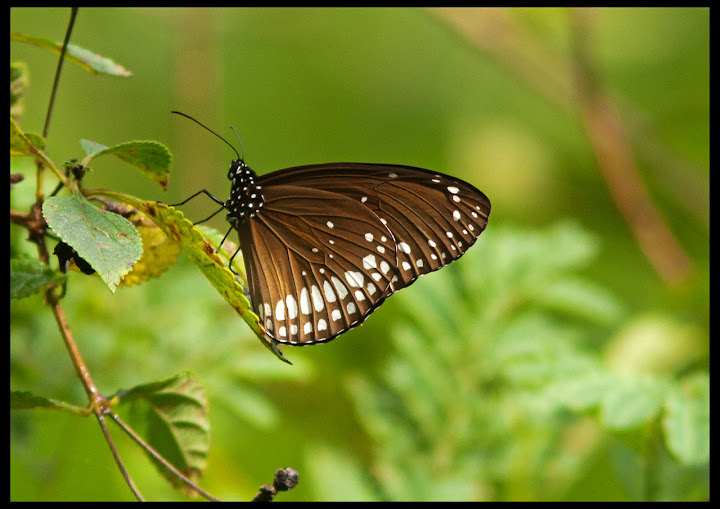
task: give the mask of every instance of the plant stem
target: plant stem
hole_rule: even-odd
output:
[[[71,332],[68,327],[65,314],[52,287],[46,292],[46,302],[52,309],[65,344],[77,373],[90,400],[90,408],[97,418],[104,435],[123,477],[131,490],[138,500],[143,501],[144,499],[131,479],[120,458],[104,421],[104,415],[112,414],[108,400],[100,394],[93,380],[81,355]]]
[[[89,399],[94,412],[98,415],[102,408],[107,406],[107,400],[100,395],[94,382],[91,377],[71,332],[68,327],[64,312],[55,293],[55,288],[50,288],[46,294],[46,302],[51,308],[55,317],[66,347],[69,353],[77,374],[81,380]]]
[[[656,271],[666,283],[680,283],[694,271],[693,263],[673,235],[665,220],[655,206],[638,170],[632,148],[626,134],[620,114],[616,106],[601,88],[599,81],[596,77],[587,44],[590,19],[589,11],[582,9],[572,9],[574,62],[580,110],[589,139],[594,149],[598,164],[612,196],[634,235],[639,246]]]
[[[127,425],[119,416],[112,412],[107,412],[119,426],[139,445],[149,454],[171,472],[186,485],[204,497],[211,501],[219,502],[220,500],[210,494],[195,484],[178,470],[148,444]]]
[[[43,137],[47,138],[48,133],[58,87],[61,73],[67,48],[78,11],[78,7],[72,7],[70,19],[63,43],[58,62],[52,88],[46,116],[45,123],[43,130]]]
[[[43,138],[47,139],[51,119],[63,64],[67,46],[72,32],[78,9],[76,6],[71,9],[71,14],[63,45],[56,70],[46,115],[45,124],[43,130]],[[43,181],[44,183],[44,166],[48,161],[47,157],[40,150],[37,154],[43,157],[36,158],[36,200],[32,210],[37,219],[42,219],[41,207],[44,200]],[[38,246],[40,259],[45,263],[49,263],[49,259],[44,234],[32,239]],[[54,165],[50,165],[63,183],[68,186],[68,181]]]
[[[104,434],[110,448],[113,456],[120,470],[123,477],[138,501],[146,501],[135,485],[125,467],[115,447],[114,443],[104,420],[104,415],[97,415],[98,421]]]

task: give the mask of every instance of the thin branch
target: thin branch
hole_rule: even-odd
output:
[[[581,9],[573,9],[573,26],[575,57],[574,61],[577,73],[577,86],[583,120],[602,172],[618,208],[623,214],[643,252],[666,283],[677,283],[685,279],[693,270],[692,262],[675,238],[654,204],[641,178],[617,108],[602,91],[593,71],[591,59],[586,46],[588,35],[588,11]]]
[[[72,334],[68,326],[64,312],[55,293],[55,288],[51,286],[46,293],[45,300],[47,305],[51,307],[63,339],[76,371],[81,381],[95,413],[97,413],[106,406],[107,400],[101,396],[88,370],[82,357]]]
[[[97,418],[110,449],[123,477],[138,501],[146,501],[135,485],[125,467],[118,453],[108,429],[104,421],[104,415],[97,415]]]
[[[88,370],[70,331],[62,308],[57,297],[54,292],[54,288],[50,288],[46,293],[46,302],[52,309],[65,344],[77,373],[89,398],[91,410],[96,416],[117,464],[126,482],[138,500],[144,500],[123,465],[110,435],[104,422],[104,415],[110,412],[109,402],[99,392]]]
[[[71,7],[71,14],[59,58],[54,79],[45,120],[45,124],[43,130],[43,138],[47,138],[48,134],[55,101],[59,84],[60,77],[64,62],[67,48],[72,32],[74,24],[78,11],[78,7]]]
[[[475,49],[489,56],[566,111],[580,115],[596,154],[600,168],[618,208],[625,217],[640,247],[655,269],[666,282],[677,282],[685,278],[693,269],[692,263],[653,204],[637,169],[631,146],[617,107],[599,88],[596,80],[572,83],[572,65],[589,78],[589,63],[584,47],[576,47],[575,61],[569,62],[540,39],[513,20],[506,9],[474,9],[440,8],[429,11],[445,22]],[[634,125],[633,138],[638,149],[651,152],[645,156],[658,160],[651,151],[660,145]],[[684,206],[703,223],[707,222],[702,195],[698,205]],[[588,12],[569,9],[572,20],[577,25]],[[586,34],[581,26],[575,26],[576,46],[581,45]],[[691,195],[700,195],[704,186],[684,183],[692,189]],[[631,121],[641,116],[630,108]],[[690,163],[683,161],[683,167],[694,167]],[[680,157],[675,157],[672,164],[679,164]]]
[[[43,130],[43,138],[47,139],[51,119],[63,64],[67,46],[72,32],[78,9],[76,6],[71,9],[71,14],[63,45],[58,62],[51,92]],[[38,219],[42,218],[41,206],[44,200],[44,193],[43,189],[44,177],[44,165],[49,163],[62,182],[69,184],[62,174],[49,160],[41,150],[37,149],[37,155],[41,157],[36,158],[36,198],[32,210],[33,215]],[[42,262],[47,264],[50,262],[44,235],[34,236],[31,235],[30,240],[36,243],[38,247],[39,257]]]
[[[185,484],[194,491],[211,501],[219,502],[220,500],[210,494],[191,481],[171,464],[148,444],[138,435],[116,414],[112,412],[108,412],[115,422],[139,445],[155,459],[162,464],[165,468],[171,472]]]

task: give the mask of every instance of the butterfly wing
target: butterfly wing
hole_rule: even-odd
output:
[[[259,177],[258,182],[265,188],[290,183],[294,186],[325,191],[344,196],[362,204],[374,213],[391,232],[395,242],[397,277],[391,284],[391,290],[396,291],[412,284],[419,276],[436,270],[459,258],[471,246],[486,227],[491,209],[490,201],[484,194],[473,186],[457,178],[420,168],[397,165],[350,163],[332,163],[289,168]]]
[[[263,207],[249,220],[241,224],[238,229],[244,257],[252,303],[269,337],[276,342],[304,345],[328,341],[362,322],[391,292],[391,281],[397,273],[396,264],[397,257],[395,240],[389,230],[375,214],[357,200],[327,190],[283,184],[262,185]]]

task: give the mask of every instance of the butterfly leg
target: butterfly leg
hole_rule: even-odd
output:
[[[202,189],[188,198],[181,202],[176,204],[170,205],[168,206],[177,207],[183,205],[192,199],[196,197],[201,194],[204,194],[220,205],[222,205],[225,209],[225,202],[216,197],[204,189]]]
[[[235,257],[241,249],[239,247],[232,256],[229,261],[229,267],[231,271],[237,275],[237,272],[233,269],[232,264],[232,262]],[[227,235],[226,236],[227,238]]]
[[[228,265],[228,267],[235,275],[239,275],[238,274],[234,269],[232,266],[232,262],[235,257],[241,249],[239,248],[238,248],[229,260]],[[233,224],[225,235],[216,249],[216,254],[220,249],[223,244],[229,235],[231,231],[235,229]]]
[[[198,221],[192,224],[195,226],[205,222],[209,220],[220,212],[225,209],[225,208],[224,204],[221,208],[206,218],[200,221]]]

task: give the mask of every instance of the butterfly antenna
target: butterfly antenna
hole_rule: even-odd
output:
[[[241,148],[241,152],[242,156],[241,160],[244,161],[244,149],[240,138],[235,127],[234,126],[230,126],[231,128],[234,132]]]
[[[191,120],[199,125],[220,139],[232,148],[232,149],[241,160],[243,160],[240,155],[237,151],[235,147],[231,145],[228,141],[217,133],[200,122],[194,118],[188,115],[178,111],[173,110],[171,113],[177,114],[187,118]],[[242,149],[242,144],[241,147]]]

